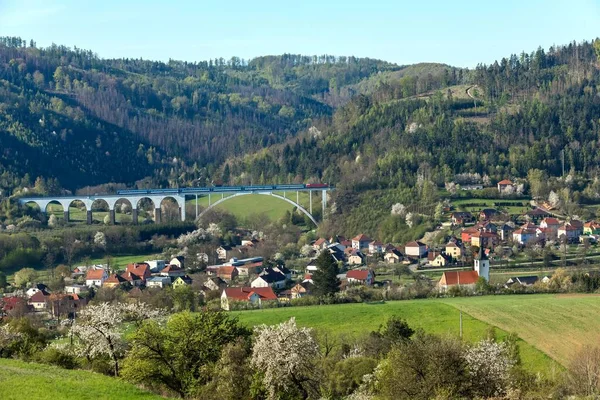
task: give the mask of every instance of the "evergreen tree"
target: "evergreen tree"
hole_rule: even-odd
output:
[[[339,291],[340,280],[337,276],[339,272],[338,265],[328,250],[326,250],[321,252],[316,261],[317,269],[313,274],[312,277],[314,284],[314,288],[313,293],[318,296],[330,296]]]

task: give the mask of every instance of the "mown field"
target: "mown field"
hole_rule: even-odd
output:
[[[276,324],[295,316],[298,325],[311,327],[343,337],[356,338],[375,330],[392,315],[404,318],[414,328],[420,328],[430,333],[459,336],[459,308],[463,309],[463,337],[469,341],[476,341],[486,337],[487,332],[491,326],[496,326],[498,336],[503,337],[509,332],[517,332],[523,340],[519,342],[524,365],[529,369],[550,376],[562,367],[542,351],[541,342],[546,340],[545,336],[526,335],[517,321],[511,324],[497,324],[494,317],[502,313],[502,300],[510,304],[519,304],[525,314],[528,309],[528,302],[531,296],[488,297],[497,301],[497,312],[489,313],[492,317],[483,319],[477,307],[483,297],[459,299],[464,302],[456,302],[452,299],[435,299],[387,302],[383,304],[351,304],[305,307],[296,307],[235,312],[242,323],[252,326],[263,324]],[[548,303],[552,303],[554,296],[542,296]],[[568,319],[570,313],[566,312],[564,317]],[[544,334],[552,335],[554,333],[544,331]],[[463,307],[463,304],[469,304],[469,308]],[[548,353],[554,357],[556,353]]]
[[[238,196],[223,202],[216,207],[231,213],[241,220],[243,220],[253,214],[264,214],[272,220],[277,220],[284,216],[287,210],[291,212],[294,206],[284,200],[269,196],[255,194],[257,195],[250,195]],[[309,196],[307,192],[300,192],[299,197],[300,204],[308,210],[309,208]],[[313,210],[321,208],[321,200],[320,193],[313,193]],[[208,196],[198,198],[198,205],[203,208],[208,207],[209,201]],[[185,202],[188,204],[188,213],[194,211],[195,203],[195,199],[189,199]],[[295,192],[286,192],[286,197],[295,202],[297,197]],[[220,194],[214,194],[211,199],[213,204],[222,198]],[[283,192],[276,192],[277,195],[283,196]]]
[[[467,199],[461,199],[453,200],[452,203],[456,209],[461,211],[478,212],[484,208],[495,208],[506,212],[511,215],[518,215],[528,211],[531,208],[528,199],[509,200],[505,199],[492,199],[471,198]],[[520,202],[521,206],[513,205]]]
[[[161,397],[145,391],[119,380],[95,373],[78,370],[67,370],[56,367],[25,362],[16,360],[0,359],[0,399],[5,400],[38,399],[68,400],[75,399],[83,400],[114,399],[130,400],[145,399],[160,399]]]

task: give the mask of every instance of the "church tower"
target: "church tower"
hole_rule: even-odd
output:
[[[489,260],[482,247],[480,247],[478,255],[474,259],[474,269],[478,274],[481,277],[485,278],[489,283],[489,278],[490,264]]]

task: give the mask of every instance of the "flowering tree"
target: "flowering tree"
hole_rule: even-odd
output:
[[[292,317],[289,321],[273,326],[262,325],[255,328],[255,340],[251,362],[253,366],[264,373],[263,382],[268,391],[269,399],[276,399],[281,391],[297,391],[304,398],[308,398],[310,387],[306,384],[313,380],[315,365],[319,352],[318,344],[311,334],[312,330],[308,328],[298,328],[294,319]]]
[[[125,344],[122,338],[122,323],[127,322],[139,323],[143,320],[160,317],[162,311],[151,308],[144,303],[134,304],[120,304],[102,303],[98,305],[91,305],[82,310],[71,328],[71,334],[80,339],[76,351],[81,357],[92,358],[102,355],[107,355],[113,360],[115,376],[119,375],[119,359],[125,350]]]
[[[106,241],[106,237],[104,233],[100,231],[96,233],[94,237],[94,244],[102,248],[106,247],[107,242]]]
[[[219,226],[215,223],[210,223],[207,229],[206,228],[206,233],[214,237],[220,237],[222,234],[222,232]]]
[[[492,340],[483,340],[467,350],[465,356],[474,389],[478,395],[484,398],[497,397],[503,395],[506,391],[509,381],[509,372],[513,364],[506,343],[499,343]]]
[[[552,207],[556,208],[560,207],[561,200],[559,194],[553,191],[551,191],[548,198],[548,201]]]
[[[58,220],[56,216],[57,215],[51,214],[48,220],[48,226],[53,227],[57,226],[58,224]]]
[[[305,244],[300,250],[300,254],[304,257],[308,257],[313,252],[313,248],[311,245],[307,244]]]
[[[445,188],[447,192],[453,195],[457,193],[458,188],[456,183],[454,182],[446,182],[445,184]]]
[[[405,219],[406,223],[410,229],[411,228],[412,228],[414,224],[414,217],[413,213],[409,212],[408,214],[407,212]]]
[[[209,235],[204,229],[200,228],[186,234],[183,234],[178,237],[177,242],[178,246],[181,247],[192,245],[202,241],[206,240]]]
[[[407,211],[405,206],[404,205],[400,203],[395,203],[397,204],[392,205],[391,214],[393,215],[397,215],[401,217],[403,217],[405,216]]]

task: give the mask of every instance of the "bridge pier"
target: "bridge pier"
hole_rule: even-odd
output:
[[[312,216],[313,213],[313,209],[312,194],[312,190],[309,190],[309,211]]]
[[[66,211],[65,209],[63,213],[65,223],[68,223],[69,221],[69,211],[67,207]]]
[[[195,220],[197,220],[198,216],[199,209],[198,208],[198,196],[196,193],[195,198]]]
[[[159,207],[157,208],[155,208],[154,214],[155,224],[160,224],[161,222],[161,208]]]
[[[138,224],[138,210],[137,208],[133,208],[132,211],[132,223],[134,224]]]
[[[182,222],[185,222],[186,214],[185,205],[185,201],[182,207],[181,205],[179,208],[179,210]]]
[[[92,212],[91,210],[87,210],[86,214],[86,222],[89,226],[90,225],[93,223]]]
[[[114,225],[116,222],[116,217],[115,210],[114,208],[109,210],[109,216],[110,224]]]
[[[322,190],[322,220],[324,220],[325,216],[326,209],[327,203],[327,194],[325,190]]]

